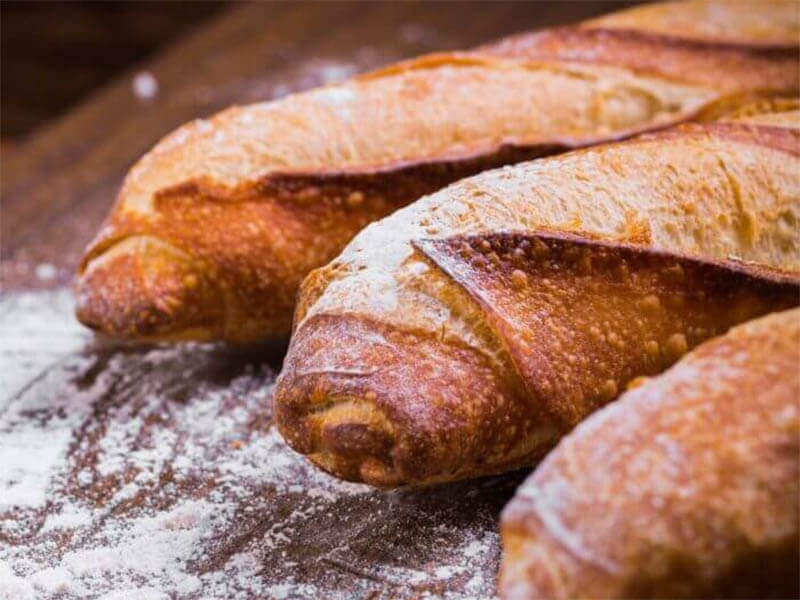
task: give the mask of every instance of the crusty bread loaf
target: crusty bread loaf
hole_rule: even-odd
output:
[[[323,468],[342,477],[382,485],[416,484],[468,477],[529,464],[591,410],[614,397],[634,376],[659,372],[693,346],[739,322],[798,302],[797,277],[800,272],[800,123],[792,110],[773,114],[770,127],[739,121],[694,125],[487,172],[459,182],[365,228],[331,264],[310,273],[301,290],[292,340],[275,395],[276,421],[287,441]],[[753,267],[750,262],[789,273],[793,282]],[[724,262],[694,264],[685,256]]]
[[[729,101],[738,102],[737,96],[783,88],[788,89],[797,84],[797,52],[791,49],[800,41],[800,13],[794,0],[772,2],[768,1],[757,3],[700,1],[653,3],[618,12],[574,26],[567,26],[511,36],[479,48],[481,53],[534,60],[562,60],[578,63],[615,65],[641,73],[657,73],[667,78],[706,86],[732,96]]]
[[[88,248],[79,270],[77,315],[85,324],[109,334],[136,339],[217,339],[245,343],[288,333],[297,287],[307,272],[333,258],[351,237],[366,224],[458,178],[489,168],[711,115],[747,97],[798,92],[797,41],[789,33],[798,21],[787,3],[732,5],[723,1],[669,4],[620,13],[617,24],[611,19],[546,33],[520,36],[472,51],[435,54],[402,62],[379,71],[274,102],[231,108],[209,119],[189,123],[168,136],[131,168],[105,226]],[[683,18],[672,13],[713,16],[726,34],[721,41],[704,18]]]
[[[667,372],[644,383],[580,424],[541,464],[504,510],[501,527],[504,549],[499,588],[501,598],[509,600],[587,598],[796,598],[800,592],[800,404],[800,308],[754,320],[698,347]]]
[[[684,2],[677,11],[670,2],[650,3],[596,18],[584,23],[585,28],[628,31],[633,30],[673,37],[680,37],[680,32],[689,31],[694,39],[710,42],[738,44],[745,38],[751,45],[769,47],[797,42],[800,28],[800,14],[795,0],[762,0],[755,4],[746,1],[720,2],[705,0]]]

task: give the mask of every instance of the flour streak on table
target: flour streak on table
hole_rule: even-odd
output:
[[[270,403],[274,371],[258,356],[209,345],[190,344],[173,347],[126,348],[100,347],[72,318],[70,292],[59,290],[6,295],[0,302],[3,372],[16,374],[1,381],[0,404],[0,598],[169,598],[280,598],[427,597],[482,598],[493,596],[499,555],[497,515],[521,478],[515,475],[416,491],[384,492],[330,478],[287,447],[272,424]]]

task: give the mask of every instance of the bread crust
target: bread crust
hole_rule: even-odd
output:
[[[760,267],[721,261],[704,261],[629,244],[611,243],[572,233],[493,233],[411,242],[424,255],[480,305],[487,322],[496,331],[523,381],[528,399],[542,408],[567,432],[591,412],[611,400],[634,378],[660,373],[699,342],[723,332],[738,322],[773,311],[792,307],[800,301],[800,277]]]
[[[478,475],[532,463],[581,417],[611,399],[635,376],[659,372],[694,345],[750,317],[793,305],[799,297],[794,282],[780,294],[745,298],[771,270],[783,271],[793,280],[800,272],[795,215],[800,214],[800,163],[794,148],[797,138],[789,116],[784,132],[737,122],[696,125],[489,172],[459,182],[363,230],[336,260],[305,279],[298,303],[294,335],[275,393],[277,425],[291,445],[333,474],[378,485],[423,484]],[[537,263],[528,255],[518,264],[508,240],[524,241],[527,235],[577,247],[560,249],[555,267]],[[636,286],[621,285],[619,265],[580,274],[568,254],[609,255],[639,269]],[[684,279],[671,284],[655,276],[681,263]],[[596,361],[584,369],[566,362],[577,348]],[[515,291],[513,270],[521,270],[530,286]],[[373,432],[359,436],[358,452],[348,446],[348,431]],[[484,252],[460,246],[471,239],[488,245]],[[686,266],[682,261],[711,260],[714,267]],[[365,441],[374,433],[382,442],[372,450]],[[755,280],[741,274],[741,268],[754,270]],[[666,298],[675,296],[686,303],[670,305]],[[711,278],[705,269],[723,269]],[[529,351],[515,338],[524,335]],[[589,337],[596,326],[598,341]]]
[[[510,600],[526,598],[717,597],[797,597],[799,531],[797,502],[800,478],[800,381],[797,370],[800,359],[800,310],[796,309],[754,320],[700,346],[665,373],[640,385],[578,426],[546,459],[523,485],[503,512],[501,530],[505,552],[499,582],[500,597]]]
[[[231,189],[215,185],[213,180],[195,180],[158,191],[152,201],[157,222],[123,210],[97,236],[81,261],[78,294],[78,317],[90,327],[127,339],[221,339],[241,343],[257,342],[267,337],[279,337],[289,330],[297,290],[307,271],[330,260],[348,242],[354,231],[406,204],[409,198],[419,197],[467,174],[555,151],[551,146],[524,148],[504,146],[491,156],[480,155],[446,162],[411,164],[374,172],[280,173]],[[114,248],[135,238],[161,240],[159,246],[147,245],[146,256],[136,256],[142,252],[113,252]],[[184,284],[186,279],[203,282],[203,286]],[[181,254],[186,257],[182,264],[173,258]]]
[[[521,58],[531,60],[559,60],[581,63],[620,66],[638,73],[658,75],[666,78],[710,87],[728,95],[770,93],[784,91],[791,94],[797,87],[800,76],[793,67],[797,62],[797,40],[789,40],[767,45],[753,42],[725,42],[654,33],[636,29],[615,29],[586,24],[582,26],[566,26],[536,32],[517,34],[479,48],[480,52],[492,55]]]
[[[638,30],[653,34],[673,36],[676,32],[696,40],[717,43],[742,43],[767,47],[778,45],[789,45],[797,42],[797,33],[800,26],[800,17],[795,0],[762,0],[756,3],[748,2],[717,2],[713,0],[691,0],[678,5],[681,10],[675,10],[676,4],[668,2],[648,3],[586,21],[583,26],[589,28],[603,28],[617,30]]]
[[[732,262],[709,261],[571,234],[504,233],[414,241],[415,248],[480,307],[480,315],[514,365],[511,373],[498,373],[492,362],[468,345],[358,316],[322,314],[313,316],[295,333],[276,394],[276,421],[287,442],[324,469],[340,477],[384,487],[426,484],[499,472],[531,463],[589,413],[611,400],[634,378],[661,372],[697,344],[744,320],[800,304],[800,276]]]
[[[330,260],[361,227],[444,185],[481,170],[624,137],[707,116],[751,96],[797,93],[800,86],[791,48],[782,35],[784,23],[774,21],[775,48],[757,48],[750,37],[695,49],[692,30],[680,31],[684,43],[648,33],[571,31],[540,34],[536,53],[524,53],[517,42],[503,42],[466,52],[438,53],[403,62],[344,82],[273,102],[229,109],[211,118],[187,124],[163,139],[130,170],[107,222],[87,250],[78,273],[78,318],[89,326],[112,335],[135,339],[223,339],[233,342],[250,342],[287,334],[299,282],[312,269]],[[566,49],[581,46],[580,57]],[[202,294],[188,284],[200,281]]]

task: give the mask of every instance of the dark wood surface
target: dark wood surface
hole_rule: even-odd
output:
[[[204,345],[146,348],[116,347],[95,339],[73,319],[69,285],[81,251],[100,224],[129,165],[161,137],[182,122],[231,105],[274,98],[408,56],[437,49],[466,47],[512,32],[582,18],[620,5],[616,3],[265,3],[240,5],[149,62],[119,77],[60,120],[48,125],[2,157],[1,234],[3,293],[0,297],[0,592],[16,589],[20,598],[80,598],[114,592],[149,598],[491,598],[501,553],[497,531],[498,515],[525,473],[423,489],[386,492],[341,482],[320,472],[284,444],[271,421],[271,391],[281,354],[273,349],[241,350]],[[137,72],[150,72],[159,83],[159,94],[148,100],[133,95],[131,82]]]

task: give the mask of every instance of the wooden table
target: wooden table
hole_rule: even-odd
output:
[[[318,471],[284,445],[271,422],[270,395],[280,356],[272,350],[243,351],[204,345],[139,348],[114,346],[93,338],[73,320],[69,285],[81,251],[100,224],[129,165],[162,136],[181,123],[231,105],[275,98],[422,52],[473,45],[515,31],[575,20],[619,7],[619,3],[460,2],[456,3],[257,3],[237,6],[146,64],[114,80],[78,107],[2,157],[0,354],[0,596],[10,588],[20,598],[80,597],[115,590],[133,590],[143,598],[268,597],[491,597],[500,553],[496,530],[498,514],[524,473],[424,490],[387,493],[336,481]]]

